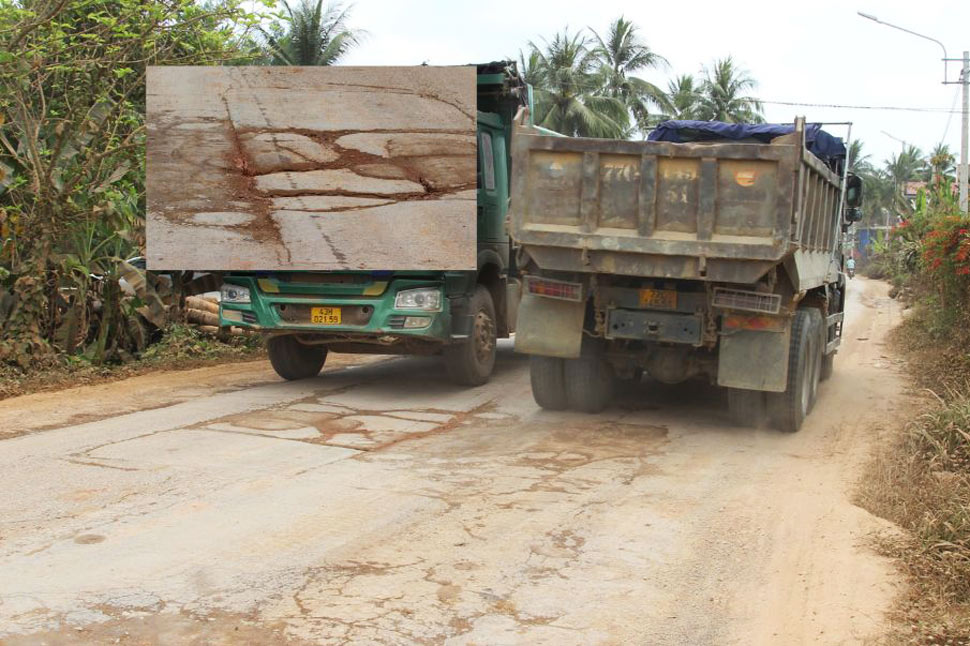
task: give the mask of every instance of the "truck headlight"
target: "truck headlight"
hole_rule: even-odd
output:
[[[251,302],[250,297],[250,292],[248,288],[232,284],[223,284],[220,289],[221,297],[221,301],[225,303],[230,303],[247,304]]]
[[[394,305],[394,309],[432,311],[439,311],[441,308],[441,291],[437,288],[420,288],[414,289],[402,290],[396,294]]]

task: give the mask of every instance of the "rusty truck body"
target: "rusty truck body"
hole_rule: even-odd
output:
[[[608,404],[615,379],[638,377],[644,372],[663,382],[674,383],[702,375],[728,390],[731,416],[743,425],[759,425],[767,420],[783,430],[796,431],[814,404],[818,382],[828,376],[840,342],[845,298],[842,239],[850,222],[858,217],[861,182],[845,172],[845,159],[821,159],[808,149],[804,119],[800,119],[783,134],[769,139],[716,140],[685,143],[624,141],[547,136],[521,124],[513,135],[510,233],[517,246],[523,281],[515,349],[530,354],[533,397],[546,409],[574,408],[594,413]]]

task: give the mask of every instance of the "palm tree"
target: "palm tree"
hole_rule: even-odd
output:
[[[848,164],[849,172],[862,176],[870,174],[873,170],[870,160],[870,154],[863,154],[863,141],[856,139],[850,142],[847,154],[848,156]]]
[[[271,26],[270,31],[264,33],[270,53],[270,64],[308,66],[331,65],[335,63],[352,48],[358,44],[365,32],[348,27],[349,9],[338,3],[324,5],[322,0],[312,4],[312,0],[300,0],[300,4],[294,9],[286,0],[280,0],[289,15],[288,25],[285,29],[277,23]]]
[[[591,29],[596,45],[591,53],[599,59],[599,72],[602,77],[603,88],[608,96],[620,99],[630,111],[638,128],[643,131],[647,128],[650,104],[666,111],[670,109],[666,96],[660,88],[631,74],[639,71],[668,66],[666,59],[650,49],[637,33],[638,29],[635,24],[621,16],[611,23],[605,39]]]
[[[529,51],[528,56],[520,50],[519,58],[518,71],[523,81],[535,88],[541,87],[544,82],[541,75],[542,71],[540,53],[534,48]]]
[[[686,74],[672,79],[668,84],[667,100],[671,109],[667,116],[668,118],[682,120],[695,120],[700,118],[702,94],[701,89],[692,75]]]
[[[571,35],[565,30],[550,41],[545,41],[542,48],[530,41],[528,58],[523,54],[519,57],[528,62],[527,73],[536,83],[534,89],[536,102],[534,120],[536,124],[567,135],[609,138],[624,138],[629,132],[629,117],[626,105],[618,98],[607,95],[603,89],[602,79],[597,73],[599,60],[588,47],[588,40],[581,31]]]
[[[713,67],[704,69],[705,78],[701,87],[702,96],[700,113],[703,119],[731,122],[763,122],[761,102],[745,93],[757,88],[757,82],[744,70],[738,67],[731,56],[714,61]]]
[[[931,181],[938,179],[942,182],[947,178],[952,176],[955,171],[955,157],[949,149],[949,146],[941,142],[933,149],[929,155],[929,175],[928,180]]]
[[[892,181],[894,199],[893,206],[897,213],[908,213],[912,208],[910,203],[904,198],[905,183],[921,177],[925,174],[927,164],[922,152],[913,145],[905,145],[903,150],[897,155],[892,155],[885,163],[884,174]]]

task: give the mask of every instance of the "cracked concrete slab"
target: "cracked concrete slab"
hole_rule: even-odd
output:
[[[356,209],[389,204],[393,201],[385,198],[371,198],[340,196],[312,195],[293,197],[277,197],[272,199],[272,206],[274,210],[301,211],[332,211]]]
[[[148,72],[147,255],[149,268],[209,270],[475,269],[475,204],[458,194],[474,193],[476,181],[475,115],[476,107],[474,67],[421,67],[373,68],[331,67],[306,68],[190,67],[150,67]],[[400,244],[393,232],[416,226],[428,234],[421,244]],[[331,216],[304,227],[291,221],[310,221],[317,215]],[[377,206],[382,209],[361,220],[357,213]],[[275,216],[287,212],[286,227]]]
[[[349,169],[330,169],[298,172],[287,171],[262,175],[255,178],[255,189],[263,194],[275,196],[302,195],[323,195],[340,191],[349,193],[394,196],[414,193],[425,194],[425,188],[418,182],[402,179],[390,179],[366,176]]]
[[[424,133],[368,133],[345,134],[336,140],[336,145],[383,157],[422,157],[439,155],[446,156],[475,154],[476,149],[475,136],[452,134],[435,135]]]
[[[324,260],[353,269],[369,269],[370,264],[356,263],[356,259],[366,256],[377,265],[391,266],[406,255],[417,266],[434,266],[441,248],[437,233],[445,228],[452,237],[449,243],[456,247],[476,248],[477,232],[473,222],[464,223],[454,220],[455,212],[475,203],[459,198],[409,202],[362,208],[344,212],[313,212],[282,210],[273,212],[271,218],[282,235],[289,240],[288,249],[292,263],[303,264]],[[391,229],[382,225],[389,218],[393,218],[396,224]],[[369,231],[370,235],[360,236],[360,231]]]

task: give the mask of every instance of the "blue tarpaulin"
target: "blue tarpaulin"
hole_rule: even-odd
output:
[[[774,138],[794,132],[794,124],[746,124],[711,121],[683,120],[672,120],[660,123],[648,136],[648,140],[678,143],[723,140],[754,140],[769,144]],[[831,135],[821,129],[821,123],[807,123],[805,129],[808,149],[833,169],[838,169],[846,157],[846,149],[842,139]]]

